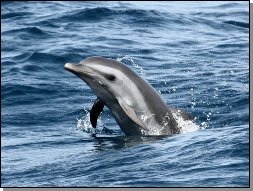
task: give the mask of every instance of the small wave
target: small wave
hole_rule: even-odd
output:
[[[233,108],[236,108],[238,112],[239,108],[240,109],[244,110],[248,105],[249,104],[249,100],[248,97],[246,97],[236,96],[234,99],[233,104]]]
[[[81,21],[85,20],[90,21],[97,21],[105,18],[112,15],[114,13],[111,9],[102,7],[97,7],[99,8],[87,8],[83,10],[79,10],[73,13],[68,14],[63,16],[59,18],[55,18],[58,20],[71,21]]]
[[[36,21],[31,23],[34,25],[46,27],[56,28],[60,28],[60,26],[55,23],[52,22],[48,20],[45,20],[41,21]]]
[[[1,15],[1,19],[5,19],[17,17],[21,17],[29,15],[32,15],[32,13],[28,12],[15,12],[17,13],[13,12],[9,12],[11,13],[6,13]]]
[[[222,23],[228,24],[239,27],[245,28],[249,28],[249,23],[242,22],[238,21],[225,21]]]
[[[37,65],[31,64],[27,64],[21,67],[23,68],[20,68],[24,71],[29,72],[41,72],[46,71],[44,67]]]
[[[225,3],[216,7],[221,8],[231,8],[239,6],[238,5],[238,3]]]
[[[197,13],[193,13],[190,15],[196,16],[200,16],[204,18],[206,17],[211,18],[226,18],[228,15],[228,13],[224,12],[195,12]],[[249,15],[250,14],[246,11],[232,11],[234,12],[230,12],[229,15],[232,17],[240,17],[245,16],[245,17]]]
[[[27,52],[23,53],[13,57],[13,60],[15,60],[15,62],[23,62],[30,58],[34,53],[35,52]]]
[[[238,44],[234,43],[228,43],[224,44],[221,44],[216,46],[216,48],[244,48],[249,46],[246,44],[240,44],[236,43]]]
[[[139,9],[138,9],[116,10],[103,7],[98,7],[96,8],[87,8],[82,10],[78,10],[73,13],[65,13],[68,14],[61,17],[55,18],[53,19],[56,21],[62,21],[60,22],[67,21],[77,21],[77,22],[85,20],[86,21],[93,21],[91,22],[97,21],[101,21],[105,19],[113,19],[116,15],[119,19],[123,19],[123,21],[128,23],[130,22],[133,24],[141,24],[139,23],[146,24],[157,24],[162,21],[164,21],[163,13],[157,12],[159,11],[149,10],[150,11]]]
[[[22,33],[23,34],[33,35],[28,37],[48,37],[49,35],[46,31],[41,29],[38,27],[24,27],[26,28],[22,28],[9,30],[2,32],[2,34],[7,35],[16,35],[14,34],[19,33],[19,37]]]
[[[217,12],[195,12],[197,13],[192,13],[193,16],[200,16],[204,18],[207,17],[215,17],[216,18],[223,17],[227,16],[227,13]]]
[[[134,25],[137,26],[154,27],[167,26],[168,23],[174,22],[172,18],[171,22],[168,22],[168,19],[166,19],[166,14],[155,11],[150,10],[150,11],[134,9],[132,10],[127,10],[119,12],[119,13],[122,17],[124,20],[121,22],[128,24]]]
[[[39,85],[39,87],[36,87],[32,85],[22,85],[14,84],[16,85],[10,84],[8,85],[6,85],[2,86],[2,96],[6,97],[6,99],[11,97],[15,97],[19,95],[30,95],[34,94],[35,95],[51,95],[55,93],[57,91],[51,88],[50,90],[50,85],[46,85],[44,88],[42,85]]]
[[[155,10],[150,10],[134,9],[126,9],[128,10],[125,10],[117,11],[122,14],[134,17],[141,17],[139,18],[148,17],[157,17],[157,18],[161,16],[163,14]]]
[[[144,54],[150,54],[155,52],[155,50],[149,49],[139,49],[139,53]]]
[[[183,47],[188,46],[192,47],[191,46],[200,44],[200,42],[192,40],[185,40],[181,41],[176,41],[172,43],[172,42],[163,43],[164,46],[173,47]]]
[[[20,72],[20,68],[16,67],[12,67],[11,70],[10,68],[8,72],[10,75],[14,73],[15,74],[19,73]]]
[[[79,61],[84,58],[78,54],[74,53],[61,53],[63,54],[55,53],[46,53],[40,52],[34,51],[36,52],[29,52],[23,53],[12,58],[16,62],[21,62],[30,61],[40,63],[44,62],[47,63],[65,63],[69,61],[76,62],[74,61]]]
[[[25,60],[26,61],[32,61],[47,62],[51,61],[52,62],[61,62],[65,60],[60,56],[54,54],[48,53],[38,52],[34,52],[30,57]]]
[[[1,63],[3,67],[4,66],[7,65],[5,66],[9,65],[8,66],[12,65],[16,65],[16,62],[8,61],[4,61]]]

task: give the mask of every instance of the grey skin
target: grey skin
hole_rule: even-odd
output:
[[[112,113],[117,123],[125,135],[170,135],[180,133],[180,129],[177,121],[175,117],[175,114],[185,120],[193,120],[193,117],[189,114],[181,110],[170,107],[168,107],[157,91],[131,69],[123,63],[110,59],[99,57],[91,57],[82,61],[77,65],[69,63],[66,63],[64,68],[73,73],[83,80],[94,92],[98,98],[95,102],[91,110],[91,122],[93,127],[96,127],[96,122],[99,115],[102,110],[104,105],[107,106]]]

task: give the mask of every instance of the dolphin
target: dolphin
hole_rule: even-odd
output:
[[[65,69],[71,72],[83,80],[93,91],[97,96],[97,97],[90,111],[90,120],[93,127],[95,128],[97,124],[97,119],[99,115],[103,110],[104,106],[107,106],[112,113],[117,123],[125,135],[141,135],[145,136],[162,135],[171,135],[180,133],[180,129],[177,118],[180,117],[184,120],[189,120],[193,121],[194,117],[189,113],[187,113],[179,109],[168,106],[157,91],[142,78],[126,65],[118,61],[111,59],[100,57],[91,57],[81,61],[79,64],[67,63],[64,65]]]

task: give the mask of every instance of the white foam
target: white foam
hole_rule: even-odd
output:
[[[190,120],[186,120],[180,115],[178,114],[180,113],[172,113],[172,114],[174,118],[177,122],[180,130],[180,133],[184,133],[196,131],[204,128],[204,126],[200,126],[195,123],[193,122],[195,121]]]
[[[121,58],[119,56],[116,60],[120,62],[123,60],[125,60],[130,61],[131,65],[137,70],[136,72],[142,77],[145,79],[147,79],[146,76],[146,75],[143,68],[136,63],[135,64],[134,60],[126,56],[125,56]]]
[[[90,114],[88,111],[87,114],[79,119],[77,117],[77,120],[76,129],[79,130],[83,131],[88,133],[95,134],[96,130],[97,129],[93,128],[90,122]]]

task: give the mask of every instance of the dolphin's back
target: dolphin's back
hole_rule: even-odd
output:
[[[165,119],[167,123],[167,125],[165,125],[170,127],[168,128],[163,128],[167,131],[171,131],[166,133],[170,134],[174,134],[178,132],[177,125],[176,121],[175,121],[173,116],[172,116],[170,108],[167,105],[164,101],[161,96],[151,85],[147,83],[144,79],[137,75],[138,76],[133,76],[135,80],[138,80],[137,86],[140,91],[141,92],[142,92],[143,97],[145,100],[145,102],[149,109],[154,115],[154,117],[157,122],[160,126],[164,126]]]

